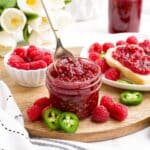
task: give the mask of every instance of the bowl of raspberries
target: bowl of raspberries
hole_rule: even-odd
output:
[[[46,72],[47,68],[53,61],[53,50],[37,47],[33,45],[29,45],[29,46],[22,47],[18,47],[16,48],[12,51],[6,54],[4,58],[4,65],[6,70],[10,76],[15,81],[19,84],[26,87],[36,87],[41,86],[45,84]]]

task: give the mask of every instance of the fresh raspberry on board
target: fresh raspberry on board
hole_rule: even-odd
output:
[[[126,119],[128,115],[128,110],[126,106],[122,104],[118,103],[114,103],[114,104],[111,109],[110,112],[110,116],[114,119],[120,121],[122,121]]]
[[[101,58],[103,59],[98,59],[94,62],[99,65],[101,69],[101,72],[104,73],[109,69],[109,65],[107,63],[105,58]]]
[[[100,105],[101,105],[105,106],[108,110],[109,111],[110,111],[114,103],[113,99],[109,96],[102,96],[100,103]]]
[[[35,101],[33,104],[33,105],[37,105],[38,106],[42,109],[43,109],[48,106],[51,106],[51,102],[49,98],[47,97],[42,97],[40,98],[39,98],[36,100]]]
[[[32,121],[36,121],[40,119],[41,115],[41,108],[39,106],[35,105],[32,106],[27,109],[27,115],[29,120]]]
[[[52,106],[51,104],[50,106],[46,106],[46,107],[42,109],[41,116],[42,118],[44,115],[45,111],[53,107]]]
[[[92,118],[91,118],[93,122],[106,122],[109,118],[109,112],[108,111],[104,106],[100,105],[98,106],[94,109],[94,110],[92,114]]]
[[[138,44],[138,39],[134,36],[129,36],[126,40],[127,43],[130,44]]]
[[[101,43],[100,45],[97,41],[96,43],[92,44],[89,49],[89,53],[94,52],[101,53],[102,49]]]
[[[118,69],[114,68],[109,68],[105,73],[105,77],[110,80],[116,81],[117,80],[120,78],[120,71]]]
[[[113,48],[114,46],[114,44],[109,42],[107,42],[102,45],[102,51],[104,52],[108,52],[106,51],[110,48]]]

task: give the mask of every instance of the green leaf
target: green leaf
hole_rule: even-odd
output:
[[[23,30],[23,36],[25,41],[28,42],[28,41],[30,34],[28,28],[28,24],[26,24]]]
[[[3,29],[0,25],[0,31],[3,31]]]
[[[64,1],[66,5],[72,2],[72,0],[64,0]]]
[[[5,0],[0,0],[0,7],[3,8],[4,8],[5,4]]]
[[[100,56],[100,58],[104,58],[106,54],[107,53],[101,53]]]
[[[28,21],[31,21],[37,18],[38,18],[38,14],[34,13],[26,12],[25,13],[26,16]]]
[[[5,8],[12,8],[16,6],[17,4],[17,0],[0,0],[0,7]]]
[[[4,9],[2,8],[0,8],[0,15],[1,15]]]

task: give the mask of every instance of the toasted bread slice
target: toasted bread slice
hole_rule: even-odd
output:
[[[119,69],[123,76],[125,76],[125,78],[126,78],[130,81],[136,84],[150,84],[150,74],[146,75],[144,75],[138,74],[129,69],[121,64],[119,61],[115,60],[112,56],[113,51],[117,50],[115,49],[117,48],[112,48],[108,50],[105,56],[106,60],[109,65],[109,66],[114,67],[118,69]]]

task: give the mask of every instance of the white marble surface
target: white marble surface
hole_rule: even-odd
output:
[[[92,42],[93,41],[97,41],[97,39],[99,39],[103,38],[103,34],[108,34],[107,25],[108,24],[107,17],[107,0],[99,0],[103,6],[99,12],[100,13],[99,18],[98,18],[94,20],[90,20],[82,22],[79,22],[75,23],[73,27],[69,30],[61,33],[63,42],[65,46],[82,46]],[[94,150],[98,150],[102,149],[107,150],[133,150],[149,150],[150,148],[150,127],[148,127],[138,132],[119,138],[111,140],[99,142],[90,143],[89,145],[89,149]],[[150,5],[148,0],[143,0],[143,7],[142,16],[141,20],[140,33],[150,35]]]

